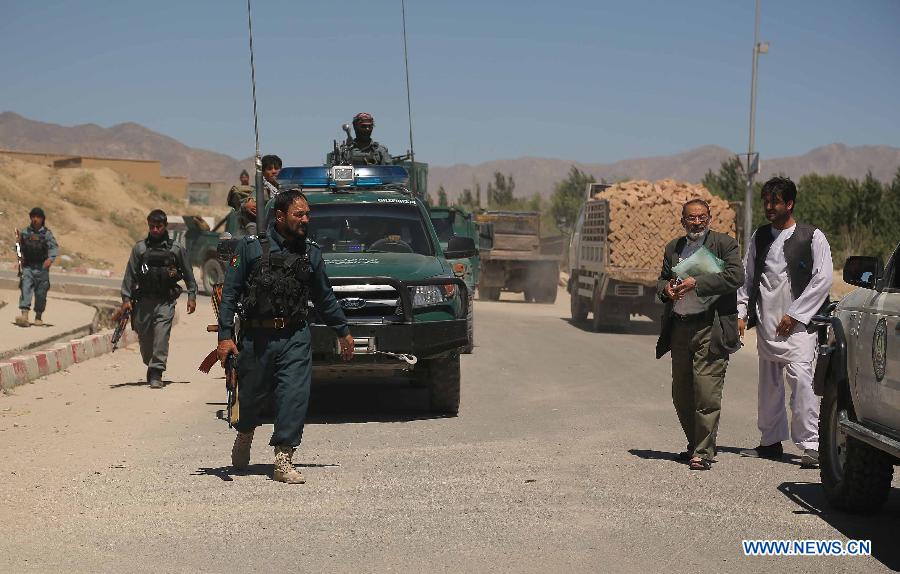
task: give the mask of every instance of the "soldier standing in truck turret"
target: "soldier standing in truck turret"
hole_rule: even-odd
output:
[[[364,111],[355,115],[352,123],[355,135],[354,139],[348,143],[345,154],[353,165],[392,165],[392,157],[385,146],[372,139],[372,133],[374,129],[374,119],[372,115]]]
[[[147,216],[148,236],[135,245],[128,262],[121,289],[123,311],[129,309],[133,312],[132,324],[139,337],[139,345],[143,361],[147,366],[147,381],[152,389],[163,388],[162,374],[166,369],[170,334],[175,312],[175,304],[182,291],[178,282],[183,280],[188,290],[187,313],[192,314],[196,308],[197,285],[184,249],[170,239],[167,229],[167,216],[161,209],[155,209]]]
[[[14,320],[18,326],[29,327],[29,314],[33,294],[35,316],[34,325],[43,326],[42,316],[46,307],[47,295],[50,287],[49,270],[58,254],[58,245],[53,234],[45,225],[45,212],[39,207],[34,207],[29,214],[31,225],[18,233],[17,240],[22,253],[20,286],[21,294],[19,303],[20,315]]]

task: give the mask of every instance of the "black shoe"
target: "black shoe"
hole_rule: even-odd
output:
[[[781,442],[770,445],[761,445],[751,449],[740,450],[740,455],[746,457],[757,458],[761,458],[773,460],[778,460],[782,458],[784,453]]]
[[[164,387],[162,379],[162,371],[154,369],[148,369],[147,380],[151,389],[160,389]]]

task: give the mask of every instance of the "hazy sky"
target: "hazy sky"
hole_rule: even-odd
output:
[[[715,143],[739,152],[747,148],[754,5],[752,0],[689,1],[541,1],[457,0],[450,2],[407,0],[414,133],[417,157],[438,166],[535,155],[597,163],[670,153]],[[13,111],[32,119],[68,125],[95,123],[105,127],[132,120],[190,145],[244,158],[254,153],[246,9],[243,0],[0,1],[0,111]],[[318,163],[356,111],[368,111],[376,116],[375,137],[396,154],[409,148],[399,0],[289,1],[253,0],[261,151],[280,154],[289,164]],[[763,0],[760,37],[772,46],[760,59],[756,145],[764,158],[797,154],[827,143],[900,145],[900,5],[899,1]]]

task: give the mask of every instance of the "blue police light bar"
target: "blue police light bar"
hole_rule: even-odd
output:
[[[287,187],[298,186],[302,188],[331,187],[345,187],[330,179],[330,166],[313,166],[311,167],[287,167],[280,170],[278,177],[279,187]],[[395,165],[377,165],[375,166],[358,166],[354,168],[356,177],[354,182],[348,187],[369,187],[392,184],[407,184],[409,179],[407,170],[403,166]]]

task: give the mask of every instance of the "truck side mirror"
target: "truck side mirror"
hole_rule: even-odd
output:
[[[446,259],[459,259],[473,257],[477,254],[477,249],[474,241],[471,237],[453,236],[448,240],[448,246],[444,253]]]
[[[843,268],[843,280],[847,283],[856,286],[871,289],[875,287],[876,281],[883,276],[883,262],[879,257],[863,256],[852,256],[847,259]]]

